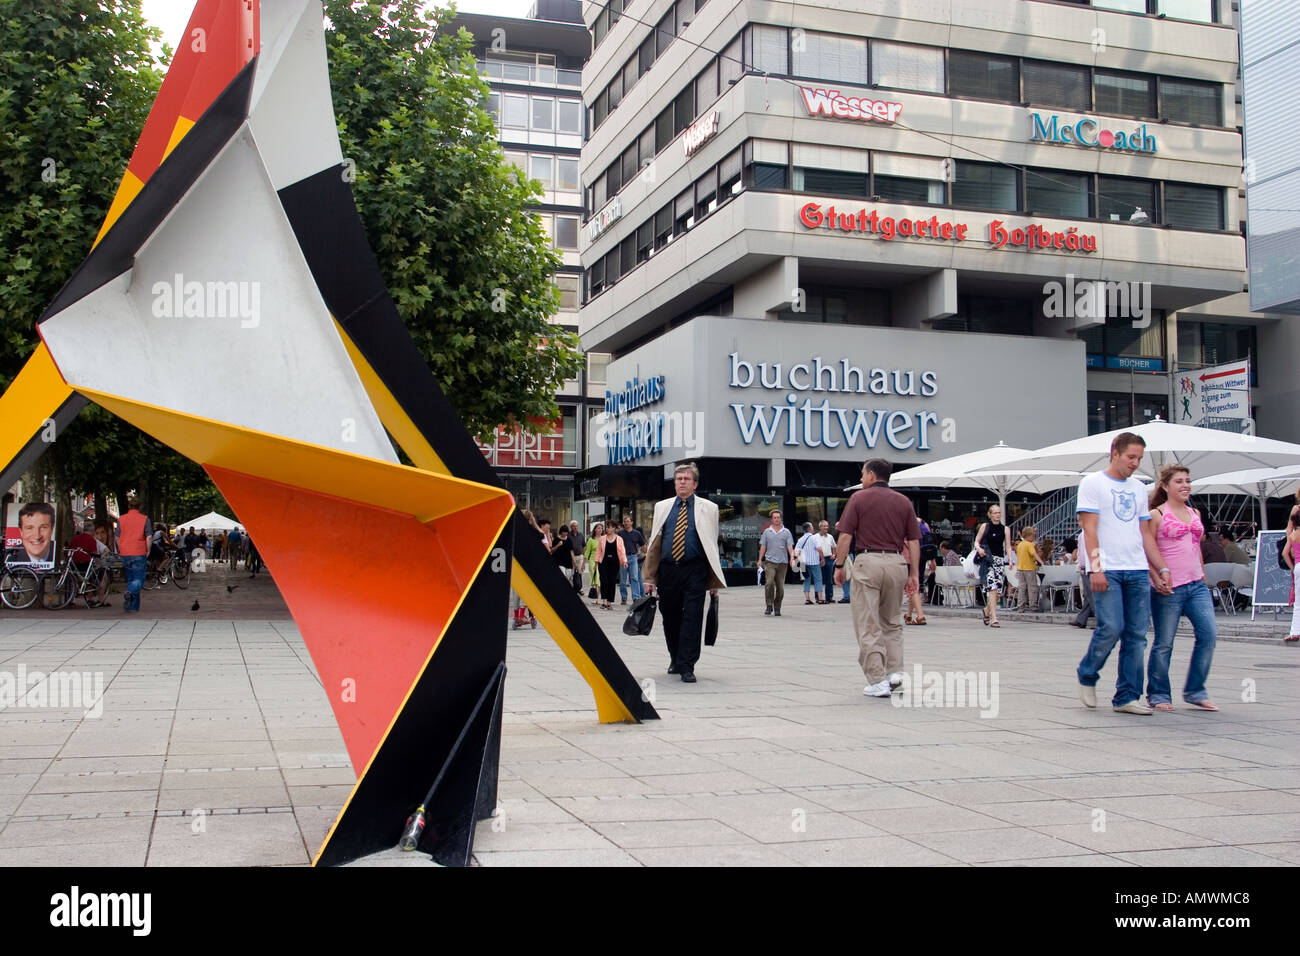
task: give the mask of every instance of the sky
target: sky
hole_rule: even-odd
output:
[[[189,0],[143,0],[142,5],[147,22],[163,31],[163,39],[174,48],[178,46],[194,4]],[[457,4],[459,12],[492,13],[508,16],[525,17],[532,5],[532,0],[462,0]]]

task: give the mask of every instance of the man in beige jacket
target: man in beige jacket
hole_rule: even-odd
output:
[[[718,550],[719,512],[717,505],[695,495],[699,474],[693,462],[677,466],[674,475],[675,496],[657,503],[644,568],[644,579],[648,593],[659,592],[659,603],[670,660],[668,674],[679,674],[683,682],[696,683],[694,667],[700,656],[705,590],[713,594],[725,587]]]

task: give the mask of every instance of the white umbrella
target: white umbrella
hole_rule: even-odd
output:
[[[1187,466],[1193,475],[1209,475],[1250,467],[1275,467],[1300,463],[1300,445],[1276,440],[1212,429],[1173,424],[1157,419],[1144,424],[1071,440],[1026,453],[1024,458],[1003,463],[1007,468],[1030,469],[1064,469],[1085,473],[1100,471],[1109,464],[1111,442],[1121,432],[1131,432],[1140,435],[1147,443],[1140,470],[1157,477],[1161,467],[1176,462]]]
[[[995,446],[931,462],[894,473],[889,482],[891,487],[937,487],[978,488],[996,493],[1004,516],[1006,511],[1006,496],[1013,492],[1040,494],[1076,485],[1082,476],[1078,471],[1027,469],[1017,464],[1011,467],[1003,467],[1008,463],[1033,455],[1033,451],[1011,447],[1000,442]]]
[[[1276,468],[1257,468],[1219,474],[1193,480],[1192,487],[1198,492],[1204,494],[1243,494],[1256,497],[1259,506],[1261,529],[1267,529],[1266,512],[1267,498],[1291,494],[1300,478],[1300,463]]]

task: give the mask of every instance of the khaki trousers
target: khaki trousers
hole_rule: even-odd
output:
[[[784,596],[784,585],[789,564],[785,562],[776,563],[764,560],[763,564],[764,570],[765,594],[766,605],[780,611]]]
[[[902,554],[861,553],[856,556],[851,567],[850,603],[859,649],[859,663],[870,684],[878,683],[886,679],[889,674],[901,672],[903,667],[903,640],[902,607],[908,575],[908,566]]]

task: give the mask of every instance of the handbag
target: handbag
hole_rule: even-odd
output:
[[[1284,557],[1288,543],[1287,537],[1283,537],[1277,543],[1277,562],[1280,569],[1290,574],[1292,570],[1287,564]]]
[[[710,602],[705,621],[704,645],[709,646],[715,646],[718,632],[719,606],[719,600],[717,595],[713,593],[710,597]]]
[[[657,604],[657,598],[653,595],[646,595],[633,602],[623,623],[623,633],[630,636],[648,636],[652,632]]]
[[[969,580],[976,580],[980,578],[980,568],[981,560],[978,553],[978,549],[972,548],[971,552],[962,560],[961,565],[963,571]]]
[[[591,600],[596,600],[599,594],[598,589],[594,584],[588,590],[587,598]]]

